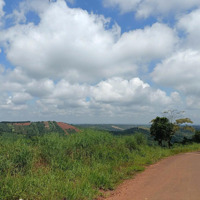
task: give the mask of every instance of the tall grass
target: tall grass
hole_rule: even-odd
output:
[[[142,171],[146,165],[153,163],[164,157],[175,154],[180,152],[191,151],[200,149],[200,145],[195,144],[188,146],[177,146],[170,150],[161,148],[157,146],[149,146],[144,136],[140,134],[133,136],[114,136],[106,132],[98,131],[88,129],[80,132],[81,133],[66,136],[62,136],[56,133],[49,134],[27,138],[25,136],[4,134],[0,138],[0,199],[4,200],[23,199],[33,199],[42,200],[49,199],[59,200],[63,199],[74,200],[80,200],[93,199],[100,195],[100,189],[106,190],[113,189],[119,184],[121,180],[128,178],[138,171]]]

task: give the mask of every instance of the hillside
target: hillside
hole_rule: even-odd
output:
[[[0,122],[0,134],[7,133],[25,134],[28,135],[42,135],[46,133],[55,132],[63,134],[67,134],[74,133],[79,131],[77,128],[73,126],[63,122],[49,121],[41,121],[37,122],[23,121],[14,122],[8,121],[2,121],[4,122]]]
[[[139,127],[135,127],[127,129],[123,130],[113,131],[110,132],[114,135],[130,135],[138,133],[141,133],[147,136],[151,135],[150,134],[149,128]]]
[[[144,128],[148,128],[151,126],[147,125],[143,125],[129,124],[78,124],[75,126],[82,128],[88,128],[98,130],[111,131],[122,131],[133,128],[140,127]]]
[[[97,130],[101,130],[108,131],[114,135],[117,136],[128,136],[133,135],[137,133],[141,133],[145,135],[147,137],[148,141],[153,141],[153,139],[150,135],[150,125],[143,125],[125,124],[80,124],[76,125],[81,128],[89,128]],[[185,130],[181,128],[180,130],[176,132],[176,133],[172,138],[172,143],[178,143],[183,141],[185,139],[183,138],[191,139],[194,134],[193,132],[186,130]],[[200,126],[199,125],[194,125],[193,128],[197,129],[195,130],[200,130]]]

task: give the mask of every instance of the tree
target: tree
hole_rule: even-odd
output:
[[[188,125],[188,123],[191,123],[192,125],[193,121],[192,122],[190,118],[183,118],[181,119],[177,119],[175,123],[174,122],[174,127],[175,131],[180,130],[180,128],[185,129],[183,130],[188,130],[192,132],[195,132],[195,129],[191,126]]]
[[[152,123],[150,131],[152,136],[154,136],[154,138],[162,147],[162,141],[167,141],[170,148],[171,144],[171,141],[172,137],[175,133],[181,129],[188,130],[192,132],[195,132],[195,129],[191,126],[188,125],[188,123],[194,123],[188,118],[182,118],[176,119],[179,117],[185,112],[183,111],[173,110],[169,110],[162,113],[166,116],[164,117],[158,117],[155,119],[154,119],[151,121]]]
[[[188,123],[193,123],[190,118],[179,118],[186,112],[184,111],[179,111],[175,109],[173,110],[168,110],[163,112],[163,115],[170,120],[170,122],[174,124],[174,130],[175,132],[181,129],[181,128],[185,130],[188,130],[192,132],[195,132],[195,130],[192,126],[188,126]]]
[[[186,111],[179,111],[175,109],[171,110],[164,111],[163,113],[162,113],[164,117],[168,118],[171,123],[174,123],[176,119],[182,117],[185,112]]]
[[[193,139],[194,142],[200,143],[200,131],[196,131],[195,134],[192,139]]]
[[[162,142],[165,141],[167,142],[169,147],[171,146],[171,139],[175,132],[174,129],[174,124],[170,122],[168,118],[164,117],[157,117],[151,121],[152,123],[150,130],[150,134],[153,136],[155,141],[158,141],[158,143],[161,147],[162,146]]]

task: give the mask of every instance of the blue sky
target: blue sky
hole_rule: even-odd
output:
[[[185,111],[185,117],[189,117],[197,124],[199,123],[200,97],[199,77],[200,73],[200,43],[199,39],[200,31],[199,25],[200,21],[200,0],[187,1],[175,0],[171,1],[159,0],[95,0],[66,0],[49,1],[45,0],[22,0],[18,1],[0,0],[0,120],[54,120],[72,123],[147,123],[164,111],[176,109]]]

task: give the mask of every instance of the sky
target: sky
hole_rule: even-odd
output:
[[[148,123],[157,116],[162,116],[162,112],[169,110],[185,111],[184,117],[188,117],[197,125],[200,121],[200,48],[200,0],[185,1],[181,0],[68,0],[0,0],[0,121],[30,120],[35,121],[52,120],[73,123],[97,123],[144,124]]]

